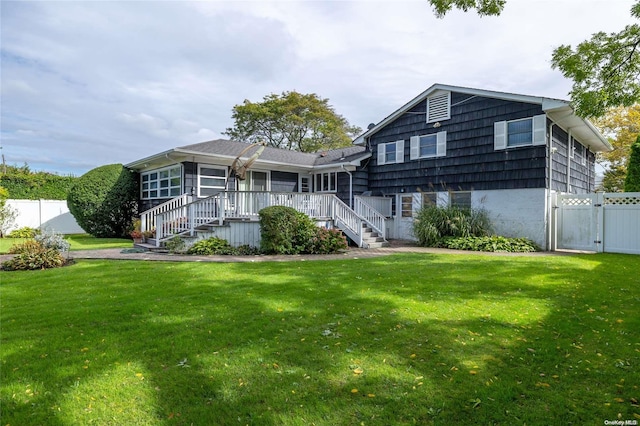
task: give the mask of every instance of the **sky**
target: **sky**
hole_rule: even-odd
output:
[[[453,11],[438,19],[427,0],[412,1],[134,1],[0,1],[0,7],[0,109],[1,151],[7,164],[21,166],[27,163],[31,170],[80,175],[96,167],[116,163],[125,164],[175,147],[226,137],[222,132],[233,126],[232,108],[246,99],[257,103],[269,94],[295,90],[329,99],[329,104],[352,124],[365,129],[369,123],[377,123],[435,83],[566,99],[572,83],[550,65],[553,49],[562,44],[576,45],[596,32],[617,32],[633,22],[629,12],[634,0],[508,0],[500,17],[480,17],[474,12]]]

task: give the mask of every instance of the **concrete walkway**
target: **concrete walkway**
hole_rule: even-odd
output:
[[[82,250],[69,252],[72,259],[103,259],[126,260],[157,261],[183,262],[187,261],[194,262],[217,262],[221,263],[240,262],[262,262],[269,261],[273,262],[292,261],[331,260],[342,260],[377,257],[398,253],[407,253],[458,254],[488,256],[554,256],[571,254],[564,252],[509,253],[490,253],[419,247],[412,243],[406,241],[392,240],[389,247],[372,249],[350,248],[344,253],[328,255],[260,255],[238,256],[221,255],[217,256],[184,255],[152,252],[133,252],[129,249],[114,248],[116,249]],[[8,260],[12,255],[0,255],[0,262]]]

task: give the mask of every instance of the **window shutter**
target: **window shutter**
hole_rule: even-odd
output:
[[[396,144],[396,163],[403,163],[404,161],[404,140],[399,140],[395,142]]]
[[[506,123],[506,121],[494,122],[494,149],[497,150],[505,149],[507,146]]]
[[[411,160],[418,159],[420,155],[419,154],[419,147],[420,137],[418,136],[412,136],[410,139],[410,158]]]
[[[442,156],[446,156],[446,131],[442,131],[437,133],[437,147],[436,156],[438,157]]]
[[[533,145],[546,145],[546,115],[542,115],[534,116],[533,119]]]
[[[378,165],[384,165],[385,163],[385,144],[379,144],[377,145],[378,155]]]

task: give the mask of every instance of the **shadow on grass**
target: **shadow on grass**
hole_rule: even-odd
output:
[[[21,424],[127,423],[148,424],[390,424],[498,423],[601,422],[607,419],[634,419],[638,395],[638,287],[633,281],[640,267],[627,262],[635,257],[613,256],[550,258],[512,258],[405,255],[365,260],[217,265],[131,262],[80,262],[64,273],[48,271],[12,275],[12,284],[2,284],[2,423]]]

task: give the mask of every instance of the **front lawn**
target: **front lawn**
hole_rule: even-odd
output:
[[[74,234],[70,235],[66,235],[65,238],[70,244],[70,248],[72,251],[77,250],[89,250],[115,248],[128,248],[132,247],[132,240],[128,239],[114,238],[98,238],[85,234]],[[22,243],[28,239],[22,238],[0,238],[0,253],[7,253],[13,245]]]
[[[604,420],[640,420],[640,257],[610,254],[567,256],[506,257],[482,255],[403,254],[369,259],[221,264],[81,260],[71,267],[41,271],[0,272],[1,354],[0,387],[2,424],[21,425],[49,424],[224,425],[557,424],[604,424]]]

